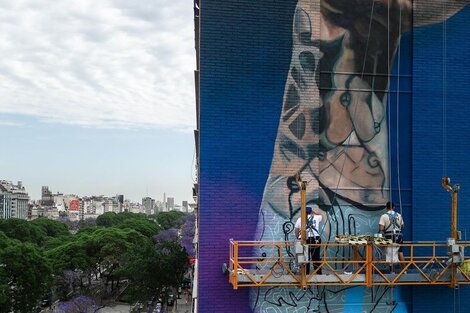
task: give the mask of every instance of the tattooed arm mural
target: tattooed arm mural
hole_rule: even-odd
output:
[[[270,172],[265,188],[258,223],[257,239],[262,241],[293,239],[291,223],[300,213],[300,195],[294,177],[298,173],[307,183],[307,204],[317,204],[322,210],[324,225],[321,234],[323,241],[331,241],[336,235],[353,234],[370,234],[376,232],[378,220],[389,197],[389,185],[388,134],[386,112],[392,62],[399,43],[401,33],[410,30],[412,23],[412,9],[417,10],[415,26],[440,21],[452,15],[469,1],[449,1],[445,10],[436,6],[436,2],[396,0],[299,0],[293,20],[291,65],[286,82],[283,104]],[[342,311],[347,294],[339,289],[322,289],[303,291],[288,288],[252,289],[252,305],[255,312],[303,312],[326,311]],[[389,311],[390,307],[385,304],[387,289],[379,288],[374,291],[356,293],[356,300],[363,303],[362,311]],[[350,252],[330,249],[328,256],[344,255]]]

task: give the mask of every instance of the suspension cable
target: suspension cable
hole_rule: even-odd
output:
[[[370,16],[368,33],[364,55],[361,74],[361,79],[363,79],[365,70],[365,66],[366,64],[368,51],[371,32],[373,18],[374,12],[374,6],[375,2],[373,1],[372,3]],[[333,204],[336,199],[337,191],[338,191],[340,182],[343,174],[345,163],[347,158],[345,157],[343,161],[343,162],[338,180],[337,186],[336,186],[332,203]],[[351,134],[348,138],[348,141],[346,147],[344,148],[345,154],[349,148],[351,139]],[[353,113],[352,120],[354,120],[355,115],[357,111],[357,105],[358,99],[356,99],[356,101],[355,108]],[[372,87],[371,85],[372,89],[373,91],[373,85]]]
[[[443,176],[447,176],[447,133],[446,135],[447,129],[447,112],[446,108],[447,88],[447,21],[446,17],[447,11],[447,1],[443,1],[444,20],[442,26],[443,35],[442,41],[443,39],[443,61],[442,67],[443,75],[442,102],[443,118]]]
[[[389,77],[389,81],[388,81],[386,94],[387,96],[387,106],[386,110],[387,114],[387,140],[388,152],[387,150],[388,162],[389,196],[389,200],[392,201],[392,186],[391,163],[391,155],[392,157],[391,150],[391,115],[390,92],[391,79],[390,64],[390,0],[388,0],[387,3],[388,10],[387,11],[387,70]]]
[[[364,76],[365,68],[369,46],[370,38],[371,34],[372,24],[374,13],[375,1],[372,1],[369,23],[368,33],[364,55],[363,60],[361,75],[361,80]],[[345,156],[339,173],[340,175],[338,179],[337,185],[336,185],[333,198],[331,202],[331,206],[332,208],[337,198],[337,194],[344,169],[346,161],[346,157]],[[325,223],[323,223],[321,233],[320,231],[320,236],[322,235],[326,227],[327,223],[331,222],[329,214],[326,214],[327,219]],[[348,138],[347,144],[343,151],[345,154],[348,150],[351,139],[351,134]],[[352,118],[353,121],[357,110],[357,105],[358,99],[356,99],[356,103]],[[373,84],[370,89],[373,90]]]
[[[402,20],[402,5],[399,5],[399,28],[398,35],[399,33],[398,41],[399,39],[398,46],[398,61],[397,83],[396,102],[396,150],[397,166],[396,164],[397,170],[397,182],[399,203],[400,213],[403,217],[402,208],[402,199],[401,189],[400,166],[400,152],[399,148],[400,144],[400,135],[399,137],[400,123],[399,124],[400,118],[399,117],[400,112],[399,108],[400,98],[400,86],[401,54],[401,44]]]
[[[389,174],[389,198],[391,202],[392,196],[392,186],[391,163],[391,120],[390,89],[391,82],[390,59],[390,0],[387,1],[388,6],[387,17],[387,67],[389,78],[388,84],[387,101],[387,119],[388,147],[388,162],[389,166],[388,170]],[[392,301],[390,301],[390,306],[393,307],[394,299],[394,289],[392,285],[390,294]],[[393,262],[392,264],[392,270],[393,268]]]

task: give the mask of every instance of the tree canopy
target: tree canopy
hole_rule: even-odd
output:
[[[47,259],[43,256],[41,251],[34,245],[30,243],[23,243],[17,240],[8,240],[8,244],[4,248],[0,249],[0,312],[32,312],[34,308],[48,290],[52,281],[51,269]]]
[[[131,219],[135,220],[136,219],[147,220],[147,216],[144,214],[139,214],[127,212],[122,212],[118,213],[112,212],[107,212],[97,217],[96,221],[96,225],[98,226],[109,227],[119,226],[117,225],[123,222],[123,221]]]
[[[150,238],[154,235],[158,233],[160,231],[160,227],[153,221],[145,219],[127,219],[118,224],[117,227],[123,229],[129,229],[137,231],[143,235]]]
[[[155,294],[159,294],[163,287],[171,286],[176,287],[180,284],[187,266],[188,255],[178,242],[174,241],[165,241],[165,240],[155,245],[150,243],[134,246],[125,257],[121,271],[124,276],[129,278],[131,283],[128,288],[127,292],[131,299],[138,300],[144,300]]]
[[[111,294],[119,287],[120,280],[128,282],[126,292],[132,300],[145,300],[161,291],[163,287],[178,286],[186,269],[188,254],[180,243],[192,225],[186,225],[189,217],[181,212],[173,211],[158,214],[156,222],[141,214],[108,212],[98,217],[95,226],[91,223],[82,224],[83,228],[74,234],[70,233],[67,226],[61,222],[41,218],[30,222],[17,219],[0,220],[0,312],[31,312],[38,303],[47,296],[58,298],[64,301],[61,310],[73,307],[82,312],[80,305],[85,303],[84,298],[76,298],[81,292],[89,292],[99,283],[103,291],[100,295]],[[180,228],[186,220],[185,229]],[[111,291],[107,283],[111,281]]]
[[[46,233],[42,228],[27,221],[22,219],[12,218],[8,219],[0,219],[0,230],[8,237],[12,239],[16,239],[22,242],[28,242],[36,244],[41,245],[45,242],[46,238]]]
[[[66,224],[63,223],[55,220],[48,219],[49,218],[44,218],[39,218],[34,220],[30,222],[30,224],[38,226],[45,234],[46,236],[50,237],[55,238],[63,236],[69,236],[70,234],[69,230]]]
[[[157,222],[162,228],[166,230],[172,228],[180,228],[181,226],[184,222],[184,218],[183,218],[186,214],[180,211],[172,210],[174,211],[164,212],[159,212],[156,217]]]

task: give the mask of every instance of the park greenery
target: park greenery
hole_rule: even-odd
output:
[[[194,215],[175,211],[158,213],[153,220],[143,214],[107,212],[95,220],[77,224],[79,229],[70,230],[70,225],[64,222],[41,218],[31,221],[16,219],[0,220],[0,312],[33,312],[44,302],[48,303],[59,300],[56,312],[85,312],[78,307],[86,305],[97,307],[108,299],[119,297],[129,302],[144,301],[156,295],[161,295],[164,290],[181,285],[188,262],[188,256],[193,256],[192,240],[194,233]]]

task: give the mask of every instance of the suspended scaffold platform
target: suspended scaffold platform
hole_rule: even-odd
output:
[[[439,243],[433,242],[406,242],[401,245],[406,256],[404,261],[389,262],[385,257],[388,249],[397,249],[399,245],[393,244],[389,245],[378,243],[372,238],[363,243],[327,243],[307,245],[305,246],[316,246],[321,249],[321,260],[304,262],[313,270],[308,274],[302,275],[302,267],[296,261],[294,256],[289,256],[285,251],[295,251],[295,242],[264,242],[230,241],[230,251],[229,280],[235,290],[241,287],[284,286],[296,286],[301,287],[321,285],[364,286],[368,287],[382,285],[394,286],[403,285],[445,285],[453,287],[463,284],[470,284],[470,273],[465,266],[470,263],[470,258],[461,259],[463,248],[470,246],[470,242]],[[333,257],[336,251],[343,251],[341,253],[352,257]],[[254,256],[256,250],[265,252],[264,256]],[[463,265],[458,266],[453,254],[459,259],[458,263]]]
[[[229,275],[229,280],[235,290],[241,287],[294,286],[305,288],[321,285],[352,286],[366,286],[435,285],[443,285],[455,288],[461,285],[470,284],[470,257],[465,257],[464,249],[470,245],[470,241],[459,241],[460,236],[457,230],[457,195],[460,188],[458,184],[451,187],[449,177],[443,177],[442,184],[446,191],[452,193],[451,237],[445,242],[405,242],[401,244],[394,243],[379,236],[337,236],[335,241],[317,244],[306,244],[305,220],[306,222],[305,198],[306,182],[301,181],[299,176],[298,181],[301,192],[301,215],[302,225],[300,241],[265,242],[255,241],[240,241],[230,240],[230,260],[226,269]],[[309,260],[308,252],[313,246],[321,251],[319,260]],[[399,261],[396,257],[399,248],[403,248],[404,260]]]

